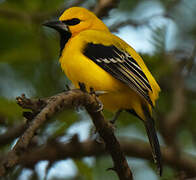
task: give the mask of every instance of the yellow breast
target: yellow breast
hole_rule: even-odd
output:
[[[96,92],[101,90],[107,92],[106,94],[101,96],[100,98],[103,103],[105,108],[114,111],[121,109],[134,109],[141,118],[143,115],[141,106],[141,102],[144,101],[138,94],[129,87],[123,83],[113,77],[108,73],[92,61],[83,55],[82,51],[87,41],[97,43],[104,43],[104,45],[110,45],[116,42],[115,46],[120,47],[125,49],[133,56],[141,61],[140,65],[143,69],[151,83],[154,84],[152,88],[155,92],[149,95],[152,97],[153,104],[157,97],[159,89],[154,79],[143,62],[140,56],[130,47],[126,43],[115,36],[111,35],[107,35],[107,33],[101,32],[95,32],[89,31],[88,33],[84,32],[70,39],[66,45],[62,53],[60,60],[61,66],[67,76],[73,83],[77,88],[79,82],[84,83],[88,90],[91,86]],[[117,41],[113,41],[113,37],[117,39]],[[101,33],[102,39],[99,38]],[[152,108],[148,105],[150,109]]]

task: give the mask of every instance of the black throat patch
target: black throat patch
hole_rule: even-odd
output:
[[[59,58],[62,54],[62,52],[66,44],[71,37],[71,32],[67,31],[59,31],[60,37],[60,47]]]

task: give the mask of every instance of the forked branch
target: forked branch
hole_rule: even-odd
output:
[[[32,110],[29,112],[24,114],[28,121],[28,127],[23,134],[19,139],[13,149],[8,153],[0,164],[0,177],[6,174],[7,170],[17,165],[20,157],[26,150],[33,137],[36,132],[45,122],[56,114],[56,113],[68,108],[72,108],[80,106],[84,106],[90,115],[95,126],[98,132],[103,139],[105,144],[106,149],[112,157],[114,163],[114,167],[109,169],[113,169],[118,175],[120,180],[132,180],[132,174],[122,151],[121,150],[120,145],[113,132],[113,128],[109,122],[105,120],[103,115],[100,109],[100,103],[97,97],[94,93],[90,94],[84,91],[77,89],[73,89],[75,90],[70,90],[53,96],[48,98],[42,99],[28,99],[23,95],[17,98],[17,103],[23,108]]]

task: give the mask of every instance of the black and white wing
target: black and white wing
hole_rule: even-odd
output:
[[[88,43],[84,49],[83,54],[110,74],[115,78],[126,84],[142,97],[150,104],[153,106],[151,100],[149,96],[148,92],[153,90],[152,89],[148,80],[146,76],[138,64],[131,56],[128,52],[121,50],[113,45],[109,46],[104,46],[106,45],[100,44]]]

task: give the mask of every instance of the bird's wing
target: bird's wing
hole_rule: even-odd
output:
[[[147,100],[147,102],[153,106],[151,100],[149,96],[149,91],[153,91],[148,80],[146,76],[137,62],[133,59],[129,53],[114,46],[115,45],[106,46],[102,44],[87,43],[83,51],[83,54],[110,74],[115,78],[126,84],[142,97]]]

